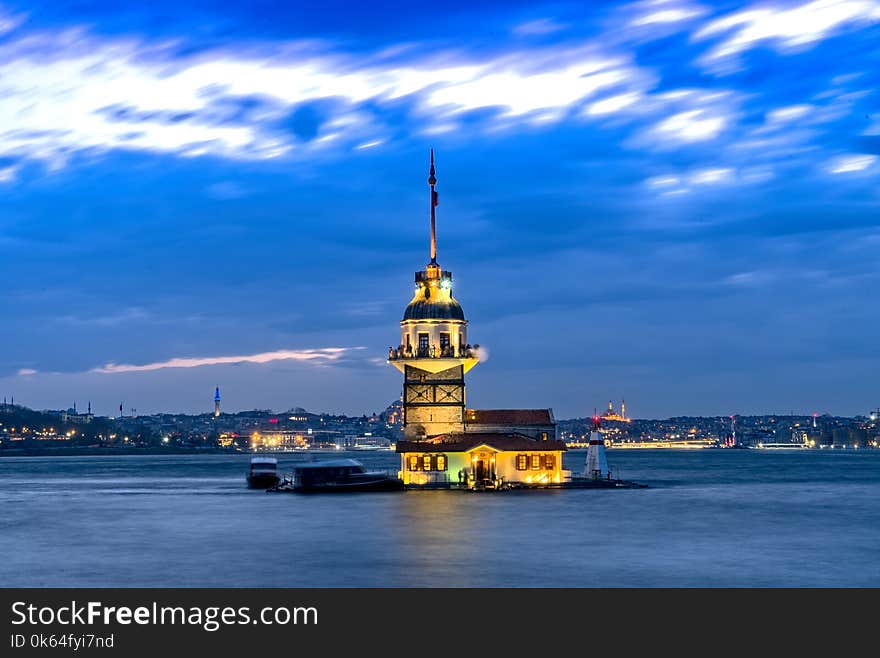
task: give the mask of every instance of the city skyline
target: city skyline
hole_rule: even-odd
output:
[[[199,3],[185,15],[163,0],[137,10],[98,0],[74,4],[0,0],[0,269],[4,281],[0,393],[33,408],[63,408],[90,400],[97,415],[113,415],[121,402],[145,414],[163,411],[210,413],[218,383],[226,410],[295,407],[354,415],[380,411],[400,394],[400,382],[385,362],[389,345],[396,345],[413,273],[428,262],[427,153],[434,146],[438,162],[438,259],[455,274],[455,293],[470,320],[470,334],[490,358],[468,378],[468,407],[551,407],[559,418],[585,417],[624,397],[632,417],[784,413],[862,416],[878,405],[876,330],[880,321],[876,256],[880,241],[880,51],[880,2],[731,3],[721,8],[690,2],[603,3],[587,9],[568,3],[445,3],[443,7],[390,5],[313,13],[302,7]]]

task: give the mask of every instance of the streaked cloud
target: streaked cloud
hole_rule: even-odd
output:
[[[709,140],[718,136],[727,124],[727,118],[723,115],[702,109],[696,109],[675,114],[660,122],[653,129],[654,134],[663,140],[671,140],[677,142],[691,142]]]
[[[690,21],[706,14],[707,10],[703,7],[695,4],[671,0],[651,0],[647,2],[636,3],[633,7],[637,13],[636,17],[630,21],[630,26],[636,27],[665,25]]]
[[[657,188],[667,188],[679,186],[682,182],[680,177],[671,175],[664,175],[650,178],[646,182],[650,187]]]
[[[637,77],[637,70],[624,60],[587,56],[572,64],[550,70],[522,70],[528,63],[524,60],[515,65],[504,68],[497,67],[469,75],[467,79],[442,86],[428,93],[425,104],[435,109],[460,112],[489,107],[501,107],[504,116],[515,117],[537,111],[567,108],[601,90],[624,84]]]
[[[725,285],[739,287],[753,287],[768,283],[773,279],[772,274],[766,270],[757,270],[742,272],[730,275],[724,278],[722,282]]]
[[[541,18],[521,23],[513,28],[513,33],[519,36],[547,35],[558,32],[566,28],[566,25],[551,18]]]
[[[735,177],[735,171],[731,168],[710,168],[700,170],[695,172],[688,177],[688,182],[693,185],[700,185],[713,184],[733,181]]]
[[[169,368],[190,368],[216,365],[249,363],[256,364],[264,364],[276,361],[288,360],[321,363],[336,361],[355,350],[366,349],[362,347],[332,347],[315,349],[297,350],[281,350],[248,355],[205,357],[197,357],[193,358],[185,357],[175,358],[164,361],[138,365],[109,363],[91,370],[90,372],[105,374],[154,371]]]
[[[634,104],[639,101],[642,96],[639,92],[629,92],[622,94],[608,97],[592,103],[587,107],[586,113],[592,116],[613,114]]]
[[[181,55],[174,43],[99,37],[82,30],[34,33],[0,43],[0,157],[28,158],[61,168],[73,153],[115,149],[254,160],[276,158],[300,150],[311,151],[327,148],[368,148],[383,140],[375,106],[410,97],[420,112],[442,122],[444,116],[495,107],[504,117],[529,119],[532,112],[542,121],[559,121],[567,109],[608,88],[645,87],[650,76],[620,54],[603,53],[599,47],[548,47],[485,57],[440,52],[407,62],[346,54],[328,45],[308,42],[279,45],[267,43],[247,49],[201,51],[195,55]],[[280,126],[294,108],[321,99],[334,99],[335,108],[310,140],[301,140]]]
[[[201,357],[177,357],[167,360],[142,364],[124,364],[110,363],[90,369],[87,373],[102,374],[111,374],[149,372],[167,369],[186,369],[210,366],[249,364],[264,364],[280,361],[295,361],[323,365],[339,361],[354,352],[367,349],[363,347],[330,347],[300,350],[281,350],[244,355]],[[40,371],[30,368],[23,368],[16,371],[19,376],[29,376],[41,374],[60,374],[53,371]]]
[[[828,171],[833,174],[848,173],[862,171],[871,167],[878,161],[878,156],[861,154],[852,154],[838,157],[832,160],[828,166]]]
[[[13,182],[16,178],[18,170],[18,166],[7,166],[5,167],[0,167],[0,184],[5,183]]]
[[[787,123],[796,120],[805,116],[815,109],[809,104],[800,104],[798,105],[793,105],[780,108],[768,112],[767,117],[768,122],[778,124]]]
[[[773,7],[765,5],[756,5],[711,21],[694,33],[693,38],[699,41],[723,35],[723,40],[709,51],[701,60],[707,63],[731,57],[767,42],[780,50],[807,46],[826,38],[846,27],[880,22],[880,2],[873,0],[815,0],[806,4],[790,7]]]
[[[358,150],[363,150],[373,148],[383,144],[383,140],[372,140],[370,141],[361,143],[354,147]]]
[[[26,20],[26,16],[22,14],[13,15],[4,10],[2,6],[0,6],[0,35],[10,32],[18,27]]]

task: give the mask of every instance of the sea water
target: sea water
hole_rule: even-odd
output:
[[[197,455],[20,457],[0,459],[0,586],[146,587],[199,586],[218,587],[449,586],[453,587],[686,586],[880,586],[880,450],[705,450],[619,450],[607,452],[614,475],[648,484],[647,490],[561,490],[484,493],[441,491],[305,495],[268,493],[245,488],[249,455]],[[398,456],[390,452],[335,454],[360,459],[370,468],[396,468]],[[586,453],[569,450],[564,465],[579,472]],[[304,456],[281,453],[278,468],[284,472]]]

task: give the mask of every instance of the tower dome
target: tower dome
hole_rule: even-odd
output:
[[[404,312],[403,320],[453,320],[464,321],[465,317],[460,304],[451,294],[452,272],[438,270],[436,279],[429,277],[432,273],[429,268],[426,272],[416,272],[416,288],[414,296],[407,306]]]

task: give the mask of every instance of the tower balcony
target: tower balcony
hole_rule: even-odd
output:
[[[401,345],[396,348],[389,347],[388,361],[403,373],[407,364],[408,365],[433,373],[440,372],[458,365],[463,365],[465,373],[478,363],[479,359],[478,353],[479,345],[472,346],[468,344],[458,349],[451,345],[443,347],[436,345],[421,347],[406,347]]]
[[[452,279],[452,271],[442,270],[442,271],[438,268],[428,270],[415,272],[415,282],[420,283],[427,282],[433,279],[443,279],[451,281]]]

